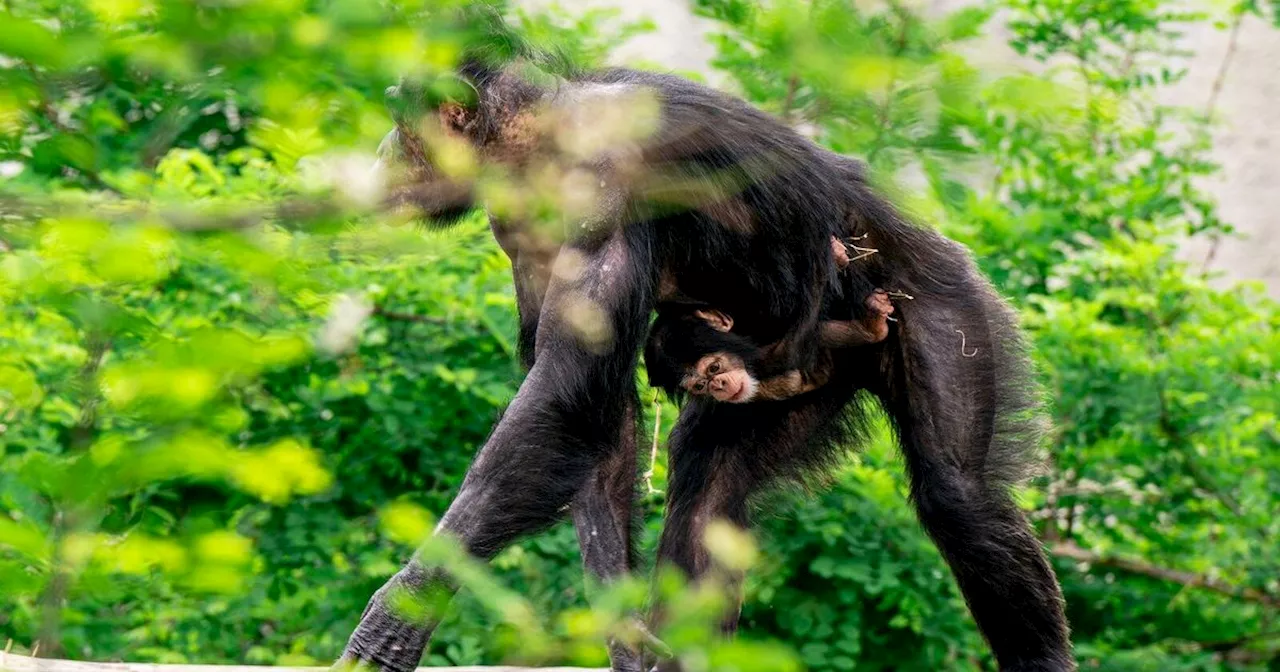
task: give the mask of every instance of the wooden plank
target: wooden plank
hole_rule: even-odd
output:
[[[285,667],[230,665],[200,665],[133,663],[107,663],[35,658],[0,652],[0,672],[327,672],[327,667]],[[535,669],[541,672],[608,672],[604,670],[592,670],[588,668],[561,667],[547,668],[532,668],[501,666],[470,666],[466,667],[420,667],[417,672],[528,672]]]

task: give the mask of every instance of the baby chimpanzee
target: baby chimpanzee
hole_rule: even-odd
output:
[[[782,400],[810,391],[826,383],[830,375],[831,358],[822,356],[812,372],[791,370],[762,379],[761,373],[777,369],[775,346],[759,346],[746,337],[732,332],[733,318],[711,307],[687,305],[660,309],[644,351],[651,384],[673,393],[680,391],[697,396],[709,396],[718,401],[742,404],[754,400]],[[820,344],[825,348],[842,348],[881,342],[888,336],[888,320],[894,309],[886,292],[877,289],[866,300],[867,316],[859,320],[826,320],[819,325]],[[837,265],[844,269],[850,262],[845,245],[833,236],[832,248]]]

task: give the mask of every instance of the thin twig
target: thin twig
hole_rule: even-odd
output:
[[[1211,122],[1216,108],[1218,99],[1224,86],[1226,77],[1238,46],[1238,38],[1245,14],[1243,11],[1237,11],[1231,26],[1227,48],[1211,88],[1204,114],[1205,122]]]
[[[792,73],[788,81],[788,89],[782,107],[781,116],[784,121],[789,121],[798,87],[799,83],[798,76]]]
[[[858,254],[850,258],[850,262],[862,260],[880,252],[878,248],[866,248],[853,245],[848,246]]]
[[[1203,115],[1205,124],[1212,124],[1218,101],[1225,84],[1225,80],[1238,47],[1239,35],[1245,14],[1243,11],[1237,11],[1232,23],[1229,34],[1229,38],[1226,51],[1213,81]],[[1219,251],[1222,241],[1222,235],[1214,235],[1210,236],[1209,246],[1201,266],[1202,275],[1208,273]]]
[[[1222,235],[1215,233],[1210,236],[1210,243],[1204,259],[1201,265],[1201,275],[1208,274],[1212,265],[1215,260],[1222,242]]]
[[[652,486],[652,480],[655,470],[659,444],[659,436],[661,425],[661,418],[662,408],[655,391],[653,404],[655,411],[655,420],[648,469],[643,476],[647,491],[651,495],[660,493]]]

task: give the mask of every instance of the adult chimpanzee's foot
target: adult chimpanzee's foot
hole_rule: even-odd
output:
[[[411,623],[399,614],[393,605],[398,591],[404,591],[405,596],[410,599],[421,596],[434,589],[452,590],[441,571],[427,569],[416,561],[412,561],[373,595],[335,668],[358,665],[364,665],[388,672],[411,672],[417,668],[435,626],[434,622]]]

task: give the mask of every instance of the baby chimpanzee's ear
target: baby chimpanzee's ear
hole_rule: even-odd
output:
[[[439,105],[438,114],[442,126],[453,133],[466,134],[474,120],[475,113],[459,103],[450,101]]]
[[[718,310],[712,309],[707,310],[696,310],[694,314],[706,322],[712,328],[721,332],[728,332],[732,329],[733,323],[733,319],[726,314]]]

